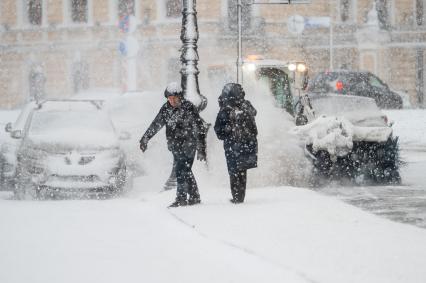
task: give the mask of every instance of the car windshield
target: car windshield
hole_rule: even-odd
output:
[[[348,112],[376,112],[380,111],[373,99],[355,96],[337,95],[319,95],[311,98],[311,103],[313,108],[317,114],[334,115],[344,114]]]
[[[372,85],[372,86],[380,88],[385,89],[386,87],[377,77],[370,75],[368,78],[370,85]]]
[[[47,111],[43,112],[35,112],[32,118],[31,125],[29,131],[29,135],[45,135],[65,131],[71,132],[74,130],[79,130],[79,132],[101,132],[110,133],[114,131],[111,122],[101,113],[94,111]]]

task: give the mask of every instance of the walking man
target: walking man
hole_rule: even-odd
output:
[[[176,166],[177,188],[177,193],[176,200],[168,207],[176,207],[197,204],[201,202],[197,184],[192,171],[192,165],[197,151],[197,159],[202,161],[206,160],[206,132],[203,121],[194,105],[189,101],[184,98],[181,86],[175,82],[169,84],[165,90],[164,94],[168,101],[162,107],[152,123],[140,140],[140,149],[144,152],[147,148],[148,141],[164,126],[166,126],[166,134],[168,149],[172,152]]]
[[[257,127],[255,121],[256,111],[249,101],[244,99],[245,94],[240,84],[230,83],[225,85],[219,98],[219,103],[220,109],[215,124],[214,129],[219,139],[224,141],[224,148],[228,171],[230,178],[230,183],[232,196],[231,203],[241,203],[244,201],[247,181],[247,169],[253,168],[257,167],[257,154],[258,150],[257,135]]]

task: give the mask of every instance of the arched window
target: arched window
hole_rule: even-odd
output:
[[[25,8],[28,21],[29,24],[38,26],[42,25],[43,16],[42,13],[43,9],[42,4],[42,0],[25,0]]]
[[[72,22],[77,23],[87,23],[88,21],[88,0],[71,0],[71,18]]]
[[[342,22],[346,22],[351,20],[352,18],[352,11],[353,7],[352,0],[340,0],[340,19]]]
[[[118,15],[120,19],[126,16],[135,15],[135,0],[119,0],[118,5]]]
[[[182,0],[166,0],[166,12],[165,14],[167,18],[178,18],[182,16]]]
[[[380,28],[383,29],[389,29],[390,23],[390,17],[389,19],[390,13],[390,0],[376,0],[376,7],[378,15]]]

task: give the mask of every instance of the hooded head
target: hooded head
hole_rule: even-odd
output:
[[[219,98],[219,104],[221,107],[225,105],[229,105],[232,106],[237,105],[243,101],[245,96],[245,93],[241,85],[236,83],[227,83],[223,88],[222,93]]]
[[[174,96],[183,97],[183,91],[181,85],[176,82],[173,82],[169,83],[165,91],[164,92],[164,96],[167,98],[171,96]]]

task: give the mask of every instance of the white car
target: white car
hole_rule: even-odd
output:
[[[15,120],[19,113],[16,109],[12,111],[2,111],[0,126],[0,190],[13,190],[14,184],[14,180],[16,164],[16,157],[15,153],[17,146],[19,140],[12,139],[9,132],[13,123],[6,123],[6,121]]]
[[[9,129],[12,138],[18,139],[19,143],[16,150],[15,195],[20,199],[29,197],[33,198],[62,195],[95,196],[118,193],[122,190],[127,178],[125,156],[119,144],[119,137],[109,117],[102,109],[101,101],[53,100],[48,100],[39,104],[31,103],[25,107],[17,121]],[[120,137],[125,139],[126,135]]]

